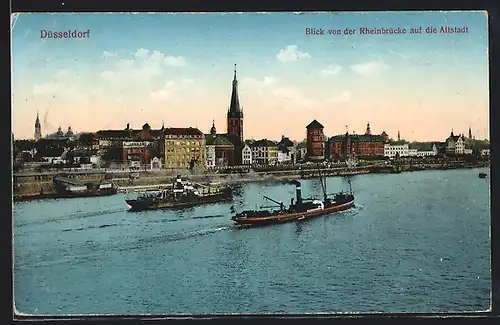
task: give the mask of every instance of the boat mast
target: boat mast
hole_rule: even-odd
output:
[[[319,163],[318,164],[318,170],[321,184],[323,193],[324,201],[328,200],[327,199],[326,188],[326,176],[323,182],[323,177],[321,173],[321,169]]]

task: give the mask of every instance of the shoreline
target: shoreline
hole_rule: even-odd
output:
[[[309,169],[305,170],[295,169],[297,170],[261,172],[253,172],[250,177],[246,175],[249,173],[241,174],[216,174],[218,173],[185,175],[183,177],[195,182],[206,182],[208,178],[211,183],[221,185],[230,185],[263,182],[287,182],[293,180],[302,180],[318,178],[319,174],[317,170]],[[336,169],[326,169],[320,170],[324,177],[345,177],[368,174],[395,174],[411,172],[460,169],[467,169],[490,168],[490,164],[475,165],[445,166],[440,165],[428,166],[417,165],[413,166],[388,166],[360,168],[350,171],[346,168]],[[117,189],[119,193],[127,193],[140,192],[148,189],[154,190],[172,185],[172,176],[162,175],[163,176],[144,177],[140,177],[130,184],[130,180],[125,178],[113,178],[109,179]],[[58,196],[55,191],[53,191],[43,194],[13,195],[13,203],[49,199],[64,199]]]

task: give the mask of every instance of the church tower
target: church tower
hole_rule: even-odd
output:
[[[217,131],[215,126],[215,122],[213,119],[213,123],[212,126],[210,130],[210,134],[213,136],[216,136]]]
[[[238,139],[242,144],[243,140],[243,112],[239,102],[237,86],[236,67],[235,63],[234,77],[233,81],[231,99],[229,108],[227,114],[227,133],[229,138]]]
[[[365,135],[371,135],[371,132],[370,123],[367,123],[366,132],[365,130]]]
[[[41,134],[41,122],[40,124],[39,115],[37,111],[37,115],[35,123],[35,128],[34,139],[37,140],[41,139],[42,135]]]
[[[469,129],[468,136],[470,140],[472,139],[472,135],[471,128],[469,125]]]

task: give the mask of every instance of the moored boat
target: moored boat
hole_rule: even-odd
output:
[[[53,177],[53,183],[55,191],[54,198],[72,198],[83,197],[106,196],[117,194],[118,191],[112,182],[105,180],[78,180],[69,178],[64,174]],[[43,197],[43,192],[39,194]]]
[[[136,199],[127,199],[126,203],[130,211],[138,211],[164,209],[180,209],[203,204],[223,202],[232,200],[232,189],[228,187],[214,187],[209,185],[197,184],[182,181],[179,175],[172,187],[153,191],[147,191],[138,195]]]
[[[478,175],[479,178],[486,178],[487,176],[487,174],[486,173],[480,172]]]
[[[301,183],[297,181],[290,182],[296,185],[296,194],[295,203],[293,197],[288,208],[285,208],[283,202],[279,202],[266,196],[264,198],[275,203],[279,208],[272,210],[248,210],[238,213],[230,219],[237,225],[244,227],[252,227],[283,223],[294,221],[301,221],[324,215],[349,209],[354,207],[354,196],[352,192],[351,182],[348,179],[349,187],[349,193],[341,192],[333,194],[333,198],[329,198],[326,192],[326,177],[324,180],[320,177],[323,193],[323,200],[315,198],[307,199],[302,198],[301,191]]]

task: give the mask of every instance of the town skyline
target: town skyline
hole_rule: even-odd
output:
[[[146,122],[155,130],[164,127],[195,127],[208,134],[213,120],[219,133],[226,133],[226,115],[230,100],[234,67],[237,63],[240,102],[244,113],[244,138],[279,140],[282,135],[299,142],[305,138],[305,126],[315,119],[322,123],[327,136],[345,133],[347,124],[349,133],[363,134],[369,122],[374,135],[385,131],[395,140],[399,130],[401,138],[411,141],[443,141],[451,132],[467,134],[469,126],[477,139],[489,139],[489,111],[487,18],[484,12],[436,12],[432,13],[362,13],[260,14],[23,14],[19,15],[12,30],[12,49],[13,133],[16,138],[33,138],[35,117],[39,111],[43,135],[56,132],[59,125],[65,132],[70,125],[74,132],[92,132],[109,129],[140,128]],[[467,25],[469,34],[393,36],[305,36],[304,29],[315,25],[332,27],[333,17],[344,27],[401,25],[409,28],[414,25]],[[40,30],[75,30],[91,30],[89,39],[40,39]],[[165,30],[161,28],[166,24],[172,28]]]

